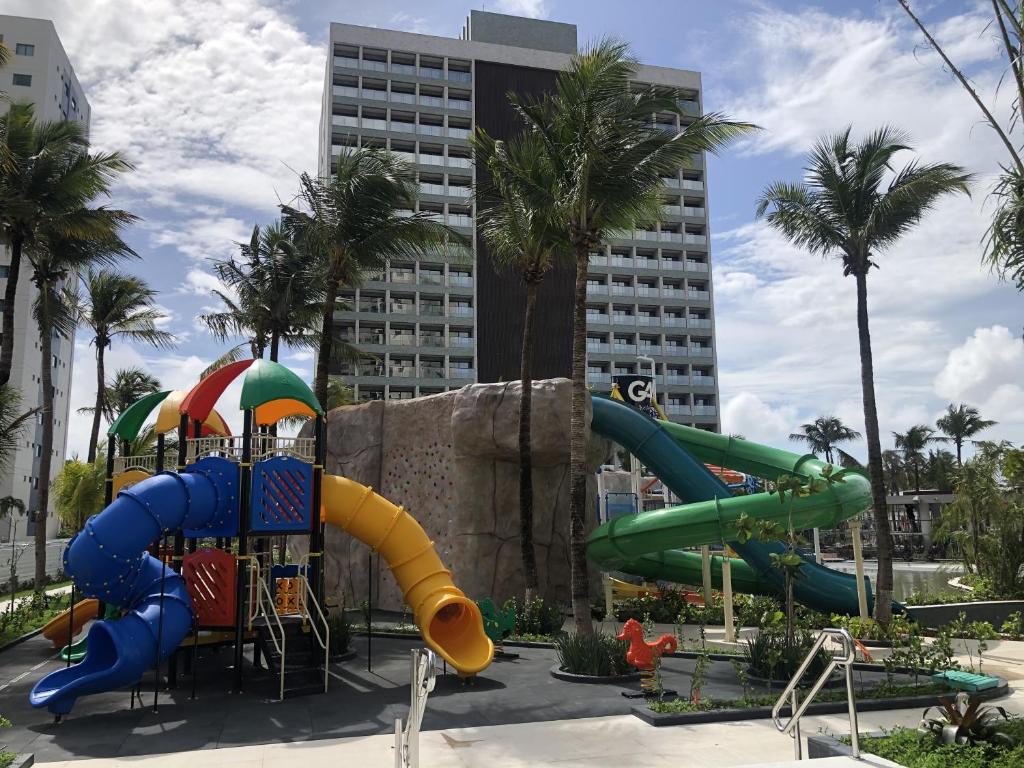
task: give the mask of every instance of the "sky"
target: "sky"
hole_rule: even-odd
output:
[[[3,12],[52,19],[91,102],[93,147],[124,151],[137,168],[118,183],[112,202],[142,216],[126,237],[141,258],[125,266],[159,290],[164,324],[180,341],[171,353],[118,343],[108,353],[107,370],[141,364],[170,388],[188,388],[226,346],[211,338],[195,318],[216,305],[210,259],[230,257],[255,225],[273,221],[278,204],[293,197],[298,172],[316,169],[317,131],[330,20],[456,37],[470,7],[577,23],[581,43],[609,36],[627,40],[642,62],[702,71],[705,108],[756,123],[764,129],[709,161],[708,183],[723,430],[780,446],[800,424],[830,413],[863,432],[854,286],[837,265],[796,249],[754,217],[757,198],[768,182],[801,179],[804,155],[819,136],[851,126],[857,136],[888,122],[908,132],[920,160],[958,163],[977,175],[972,196],[945,199],[898,245],[881,254],[868,286],[882,444],[891,447],[891,432],[934,421],[949,402],[967,402],[998,423],[984,437],[1024,442],[1024,350],[1020,295],[979,265],[993,175],[1001,158],[1000,147],[968,97],[928,47],[894,0],[796,2],[764,0],[657,0],[493,0],[487,3],[393,0],[365,3],[298,0],[4,0]],[[934,32],[984,95],[994,95],[1003,69],[982,0],[915,2]],[[94,400],[94,351],[81,331],[76,340],[72,411]],[[72,413],[67,453],[85,455],[90,418]],[[289,350],[282,360],[309,381],[312,359],[308,352]],[[235,426],[237,394],[228,390],[223,411]],[[863,457],[863,443],[850,448]]]

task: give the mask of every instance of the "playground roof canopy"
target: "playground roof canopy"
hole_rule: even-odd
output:
[[[183,390],[157,392],[144,396],[124,410],[110,426],[107,432],[108,436],[115,436],[123,440],[135,440],[149,415],[159,406],[154,431],[159,435],[178,428],[180,421],[178,406],[186,394]],[[230,429],[222,417],[214,410],[209,414],[202,427],[203,436],[211,435],[231,436]]]
[[[193,419],[205,419],[230,383],[245,370],[239,406],[243,409],[256,409],[257,424],[271,424],[285,417],[296,415],[314,416],[324,412],[318,401],[306,383],[288,368],[276,362],[259,359],[248,359],[229,364],[215,371],[195,385],[180,404],[179,411]]]

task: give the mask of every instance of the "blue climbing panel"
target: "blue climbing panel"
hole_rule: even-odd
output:
[[[214,482],[219,493],[227,496],[230,503],[220,508],[226,510],[222,516],[210,521],[208,525],[201,529],[187,529],[183,531],[184,537],[232,537],[238,534],[239,506],[239,464],[229,459],[217,456],[206,456],[186,468],[186,472],[204,474]]]
[[[289,456],[275,456],[255,463],[253,467],[253,487],[249,530],[254,533],[291,533],[310,532],[311,526],[312,488],[312,464]]]

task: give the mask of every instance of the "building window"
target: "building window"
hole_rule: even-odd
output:
[[[16,43],[16,54],[20,56],[34,56],[34,44]]]
[[[29,87],[32,83],[32,76],[30,75],[14,73],[12,80],[12,84],[16,86],[24,86]]]

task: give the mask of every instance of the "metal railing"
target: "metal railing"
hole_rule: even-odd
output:
[[[278,437],[257,434],[251,437],[252,459],[256,460],[276,455],[289,455],[304,461],[314,461],[315,439],[302,437]],[[192,463],[206,456],[220,456],[235,460],[241,460],[243,440],[239,435],[234,437],[215,437],[189,438],[187,442],[187,462]]]
[[[249,629],[251,630],[254,619],[259,616],[265,618],[269,636],[279,656],[279,699],[284,700],[285,675],[286,667],[286,634],[272,594],[266,581],[262,577],[259,563],[256,557],[250,556],[250,572],[252,588],[255,592],[250,602],[249,621]],[[274,628],[275,623],[280,635],[280,640],[275,633]]]
[[[856,759],[860,759],[858,719],[856,707],[853,674],[855,655],[854,641],[847,629],[824,628],[791,680],[779,697],[772,710],[772,718],[777,729],[782,733],[792,735],[795,743],[795,759],[803,760],[800,727],[800,720],[808,707],[836,669],[840,667],[844,669],[850,725],[851,755]],[[837,639],[842,646],[842,654],[838,656],[833,655],[824,670],[801,701],[797,689],[801,679],[829,639]],[[788,701],[791,706],[791,717],[784,723],[781,719],[781,711]]]
[[[299,565],[299,578],[301,583],[298,595],[298,609],[305,622],[311,629],[318,643],[324,651],[324,663],[323,667],[324,685],[324,692],[328,690],[330,654],[330,626],[314,593],[308,579],[310,554],[307,553],[300,558]],[[311,603],[323,629],[323,635],[321,635],[320,628],[314,620],[314,614],[308,609]]]
[[[114,460],[114,473],[119,474],[130,470],[137,469],[152,473],[155,472],[156,464],[156,454],[150,454],[148,455],[122,456],[116,456]]]
[[[430,649],[421,648],[411,650],[411,696],[409,717],[404,727],[400,718],[395,720],[395,768],[419,768],[419,733],[428,695],[434,690],[436,679],[436,656]]]

